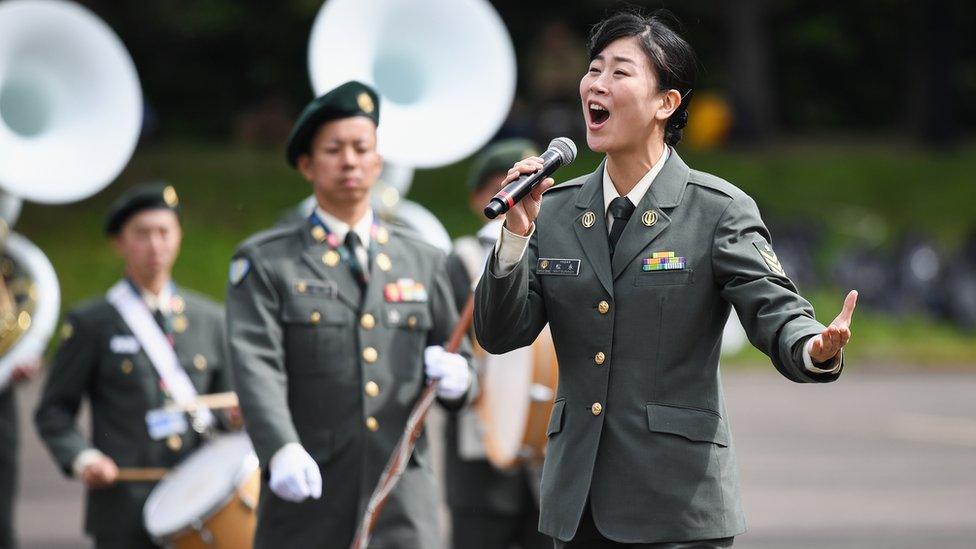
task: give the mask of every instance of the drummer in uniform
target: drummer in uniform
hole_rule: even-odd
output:
[[[370,193],[381,172],[382,160],[375,147],[380,98],[368,85],[350,81],[313,100],[298,118],[287,145],[287,159],[312,185],[316,198],[316,209],[304,222],[261,232],[241,244],[232,262],[227,296],[228,330],[236,383],[246,427],[265,472],[261,491],[255,547],[348,547],[370,495],[404,429],[409,414],[429,377],[439,379],[437,397],[447,407],[460,407],[473,389],[474,375],[466,357],[437,347],[448,339],[458,318],[445,267],[446,255],[414,235],[379,221],[370,208]],[[379,516],[370,546],[425,549],[441,547],[437,515],[439,502],[425,435],[421,435],[402,477]]]
[[[501,470],[493,466],[486,457],[478,416],[474,408],[465,408],[449,416],[446,433],[445,486],[452,522],[452,544],[455,549],[481,548],[488,549],[507,549],[513,546],[528,549],[552,547],[552,540],[538,532],[538,505],[541,464],[525,463],[509,470]],[[501,230],[503,216],[490,221],[483,214],[484,206],[501,187],[510,166],[524,158],[538,155],[538,148],[528,139],[512,138],[491,144],[475,158],[466,184],[469,195],[469,207],[485,223],[476,235],[463,236],[454,242],[454,249],[448,260],[448,269],[456,302],[460,307],[466,302],[475,282],[480,279],[487,258]]]
[[[38,432],[64,474],[81,480],[87,489],[85,528],[99,548],[129,548],[156,547],[144,529],[142,509],[156,482],[125,480],[128,468],[168,468],[174,466],[201,444],[201,432],[216,426],[216,415],[203,408],[188,418],[180,413],[148,413],[172,401],[180,403],[194,400],[198,394],[229,391],[232,387],[226,356],[223,312],[218,304],[173,282],[170,274],[179,251],[182,237],[177,193],[172,186],[155,184],[134,187],[112,204],[104,228],[124,263],[124,277],[104,295],[87,301],[67,314],[61,332],[62,341],[53,359],[35,416]],[[91,406],[91,441],[87,440],[78,427],[76,418],[82,399],[87,398]]]

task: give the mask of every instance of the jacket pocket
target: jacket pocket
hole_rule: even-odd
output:
[[[353,311],[342,303],[334,299],[306,297],[292,297],[284,299],[280,312],[282,322],[286,324],[312,326],[318,325],[333,326],[343,326],[352,325],[354,318]]]
[[[653,271],[637,273],[634,279],[634,286],[656,286],[679,285],[686,285],[692,283],[694,279],[693,275],[694,271],[690,269],[667,271]]]
[[[702,409],[663,404],[647,403],[646,408],[648,424],[650,432],[665,433],[680,436],[692,441],[712,443],[726,448],[729,443],[729,435],[725,421],[717,413]]]
[[[390,328],[400,328],[408,330],[423,331],[429,331],[432,327],[432,319],[426,303],[401,303],[395,304],[385,303],[382,310],[383,320],[386,326]]]
[[[562,398],[555,401],[551,414],[547,430],[547,438],[561,431],[562,427],[563,414],[565,406],[565,398]]]

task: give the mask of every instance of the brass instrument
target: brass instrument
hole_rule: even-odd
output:
[[[11,230],[19,213],[22,199],[45,203],[64,203],[80,200],[95,193],[114,180],[128,162],[138,140],[142,122],[142,94],[134,64],[120,39],[104,22],[83,6],[64,0],[6,0],[0,3],[0,224],[0,389],[6,385],[14,367],[41,357],[58,321],[60,294],[56,273],[44,253],[25,238]]]

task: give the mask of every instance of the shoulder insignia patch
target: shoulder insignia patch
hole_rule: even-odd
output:
[[[232,285],[236,286],[245,278],[249,271],[251,264],[248,258],[244,257],[238,257],[231,261],[229,272],[229,280]]]

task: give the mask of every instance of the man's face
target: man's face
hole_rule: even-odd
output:
[[[126,270],[140,280],[147,280],[162,274],[170,274],[180,249],[182,233],[177,215],[172,210],[162,209],[143,210],[128,219],[113,241],[113,245],[126,264]]]
[[[370,191],[378,179],[382,169],[382,159],[376,149],[376,125],[367,117],[355,116],[327,122],[319,128],[311,144],[309,153],[298,157],[298,169],[313,186],[314,192],[320,204],[326,204],[340,208],[356,205],[369,200]]]

